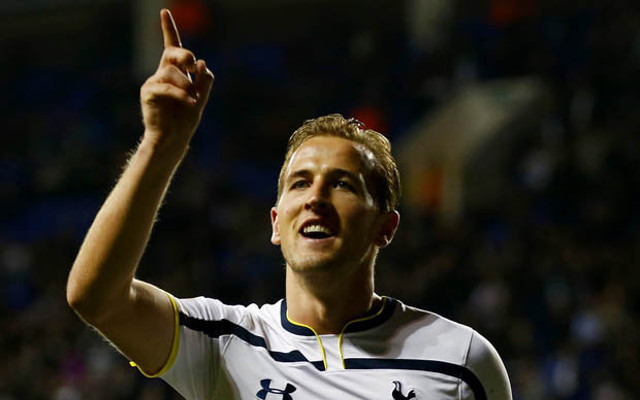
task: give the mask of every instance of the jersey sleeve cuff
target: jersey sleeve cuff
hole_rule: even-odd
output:
[[[176,359],[179,348],[180,338],[179,320],[179,316],[178,307],[176,301],[172,295],[166,292],[165,293],[169,299],[171,303],[173,311],[174,317],[174,332],[172,345],[171,349],[170,354],[164,366],[156,373],[151,374],[144,371],[142,368],[132,361],[130,361],[130,366],[138,368],[141,374],[148,378],[156,378],[161,376],[169,370],[173,365]]]

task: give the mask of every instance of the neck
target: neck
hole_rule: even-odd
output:
[[[335,273],[320,272],[307,273],[294,272],[288,265],[286,273],[286,291],[288,316],[295,322],[312,327],[319,334],[339,334],[346,323],[365,314],[372,308],[378,306],[381,301],[381,297],[374,293],[373,266],[365,266],[351,275],[335,279]]]

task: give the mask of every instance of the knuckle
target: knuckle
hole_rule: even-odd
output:
[[[141,90],[143,90],[147,88],[154,83],[155,74],[151,76],[145,81],[141,87]]]
[[[170,82],[165,82],[161,80],[156,80],[154,81],[148,80],[140,87],[140,100],[144,103],[153,103],[163,98],[171,98],[179,100],[183,100],[188,99],[189,95],[185,89],[177,86]]]
[[[166,66],[166,74],[169,75],[173,75],[180,74],[181,72],[180,68],[178,66],[171,64],[173,65],[170,65]]]
[[[171,64],[162,64],[158,69],[155,75],[156,77],[160,78],[165,76],[170,73],[172,66]]]
[[[169,85],[159,82],[151,82],[142,86],[140,95],[143,102],[151,102],[156,101],[158,97],[162,97],[167,95],[170,91]]]
[[[164,50],[163,55],[163,59],[167,60],[174,63],[195,63],[195,55],[189,50],[182,48],[177,47],[173,47]]]
[[[140,94],[143,95],[148,95],[148,94],[153,83],[150,78],[141,86],[140,90]]]
[[[153,100],[154,96],[152,91],[148,89],[142,89],[140,95],[141,100],[144,102],[149,102]]]
[[[171,59],[175,57],[175,49],[174,47],[170,47],[164,49],[162,57],[165,59]]]
[[[155,73],[146,80],[142,86],[142,87],[147,88],[151,87],[161,81],[160,67]]]
[[[179,59],[183,62],[190,63],[195,63],[196,59],[195,60],[195,55],[189,50],[181,48],[179,48],[179,54],[177,55]]]
[[[158,91],[160,94],[167,95],[171,93],[171,89],[170,85],[166,84],[163,83],[158,86]]]
[[[172,65],[167,65],[162,67],[158,70],[158,71],[156,75],[156,81],[159,83],[170,83],[176,80],[173,78],[177,75],[176,74],[177,67],[176,67]]]

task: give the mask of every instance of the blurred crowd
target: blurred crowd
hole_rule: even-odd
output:
[[[393,244],[379,254],[377,291],[472,326],[492,342],[505,360],[516,400],[632,400],[640,390],[640,100],[640,4],[630,0],[593,1],[495,0],[453,5],[441,39],[420,47],[407,28],[409,1],[349,10],[309,2],[310,12],[298,7],[288,12],[302,14],[288,26],[293,32],[280,37],[268,18],[255,17],[239,37],[232,22],[240,13],[219,2],[175,1],[177,22],[193,28],[183,30],[183,42],[208,64],[216,76],[212,98],[200,128],[167,196],[138,275],[180,297],[207,295],[231,303],[271,302],[283,297],[284,269],[279,249],[269,244],[268,210],[275,200],[277,174],[288,136],[305,119],[332,112],[355,116],[394,139],[402,139],[413,123],[427,115],[461,85],[509,77],[537,76],[550,88],[552,100],[546,114],[509,151],[509,168],[503,171],[508,194],[495,204],[466,207],[459,223],[445,225],[430,210],[402,209],[403,219]],[[0,400],[45,399],[178,399],[163,381],[146,378],[74,315],[65,302],[65,279],[85,232],[140,137],[141,125],[137,96],[140,81],[132,72],[130,11],[112,9],[87,37],[76,37],[73,50],[39,48],[37,43],[3,44],[2,87],[8,100],[0,111],[5,128],[0,160],[3,213],[0,228]],[[270,12],[286,21],[287,13],[277,9]],[[22,55],[31,52],[40,58],[28,60]],[[122,29],[108,29],[115,21]]]

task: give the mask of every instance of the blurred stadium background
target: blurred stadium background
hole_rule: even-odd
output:
[[[83,235],[142,132],[137,90],[156,65],[161,50],[158,9],[172,7],[185,45],[206,61],[216,75],[212,99],[189,153],[174,182],[138,274],[182,298],[203,294],[234,303],[274,301],[283,296],[283,269],[278,249],[269,244],[268,210],[275,198],[277,173],[289,134],[305,119],[334,111],[358,118],[392,138],[405,181],[401,228],[392,246],[381,253],[377,279],[379,291],[475,327],[495,344],[507,364],[516,400],[631,400],[640,394],[640,103],[640,3],[633,0],[489,0],[473,1],[433,0],[372,1],[356,0],[136,0],[3,0],[0,6],[0,79],[2,84],[0,186],[3,210],[0,227],[0,399],[178,399],[163,381],[144,378],[75,316],[65,303],[65,279]]]

